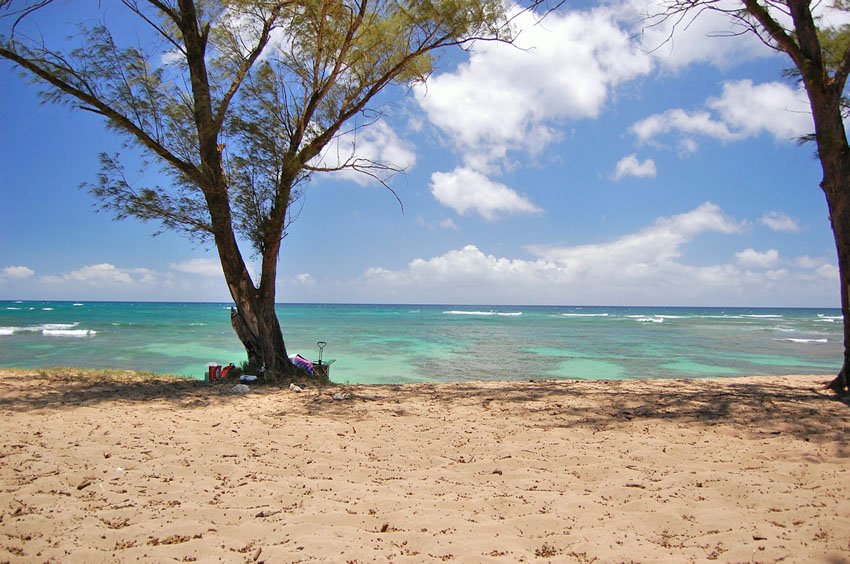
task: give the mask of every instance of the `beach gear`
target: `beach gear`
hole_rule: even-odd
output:
[[[313,363],[300,355],[296,355],[289,358],[295,365],[300,367],[306,371],[310,376],[314,375],[314,368]]]
[[[335,358],[327,362],[323,362],[322,358],[324,349],[327,345],[327,343],[323,341],[318,341],[317,344],[319,351],[318,360],[313,365],[315,375],[321,378],[329,378],[330,364],[335,363]]]
[[[207,381],[211,382],[222,378],[222,368],[219,364],[215,363],[208,363]]]

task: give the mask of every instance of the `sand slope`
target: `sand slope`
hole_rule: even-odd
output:
[[[386,387],[337,387],[325,390],[266,390],[239,397],[224,393],[226,389],[164,379],[146,381],[128,374],[103,379],[59,369],[45,373],[5,370],[0,375],[0,562],[182,561],[269,562],[317,561],[610,562],[629,561],[850,562],[850,407],[815,389],[827,379],[814,377],[598,382],[488,383]],[[350,393],[350,399],[333,400],[338,392]]]

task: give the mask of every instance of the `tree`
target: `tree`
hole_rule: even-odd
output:
[[[651,25],[672,21],[675,26],[687,22],[705,10],[721,11],[735,20],[744,32],[754,33],[769,47],[786,54],[793,64],[791,75],[796,76],[805,88],[809,99],[815,130],[810,139],[817,144],[817,154],[822,170],[821,187],[825,195],[837,250],[844,335],[844,355],[841,370],[828,387],[840,394],[847,394],[850,368],[850,151],[843,119],[848,108],[845,99],[850,62],[850,24],[839,27],[818,26],[810,0],[670,0],[663,3],[664,12],[650,17]],[[842,0],[836,0],[834,9],[848,11]]]
[[[129,35],[137,43],[120,46],[119,31],[104,23],[79,26],[77,47],[48,46],[42,37],[28,37],[22,29],[46,12],[54,0],[40,0],[26,4],[0,0],[6,30],[0,38],[0,55],[16,64],[24,75],[40,85],[42,99],[100,115],[110,127],[149,157],[171,179],[167,185],[140,187],[130,181],[117,155],[101,155],[102,171],[90,191],[118,219],[134,216],[215,244],[234,304],[230,319],[252,365],[276,374],[292,372],[275,306],[278,263],[282,241],[304,184],[314,172],[353,169],[385,181],[393,163],[374,162],[352,154],[323,155],[340,138],[372,123],[378,115],[369,104],[390,85],[423,80],[430,71],[433,51],[477,39],[506,39],[505,13],[501,0],[122,0],[121,4],[138,27]],[[247,241],[262,264],[256,283],[251,277],[238,241]]]

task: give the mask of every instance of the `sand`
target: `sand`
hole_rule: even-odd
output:
[[[390,386],[341,386],[303,391],[255,389],[248,395],[227,394],[227,387],[114,373],[110,377],[59,369],[47,371],[0,371],[0,562],[224,561],[458,562],[690,562],[850,562],[850,409],[847,404],[819,390],[825,377],[766,377],[714,380],[512,382]]]

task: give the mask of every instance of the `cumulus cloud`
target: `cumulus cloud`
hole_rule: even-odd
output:
[[[617,164],[614,172],[612,176],[613,180],[620,180],[625,177],[630,176],[648,178],[654,178],[657,174],[655,162],[651,159],[646,159],[643,163],[638,160],[636,154],[631,154],[621,159]]]
[[[121,267],[106,262],[87,265],[63,272],[56,272],[29,276],[15,280],[8,278],[4,269],[0,269],[0,280],[6,288],[16,284],[15,293],[23,299],[80,300],[101,300],[106,299],[135,301],[142,300],[195,300],[220,301],[229,299],[229,293],[219,270],[218,277],[209,272],[203,275],[202,262],[185,261],[182,271],[173,267],[164,271],[140,266]],[[182,275],[183,272],[194,272],[202,276]]]
[[[745,267],[762,268],[768,268],[777,264],[779,260],[779,254],[777,250],[771,249],[765,252],[759,252],[751,248],[749,248],[735,254],[736,259],[738,263]]]
[[[129,271],[120,269],[113,265],[108,263],[101,263],[86,266],[59,276],[50,276],[44,277],[45,281],[52,282],[73,281],[93,285],[129,284],[134,281]]]
[[[416,161],[416,154],[412,145],[406,141],[402,140],[389,124],[382,118],[375,122],[339,136],[330,143],[314,165],[320,167],[331,168],[348,167],[335,172],[336,176],[346,178],[364,186],[375,182],[374,178],[355,169],[370,169],[380,177],[384,177],[388,171],[374,168],[375,164],[381,167],[389,167],[399,170],[407,170],[414,166]]]
[[[759,219],[759,223],[765,225],[774,231],[789,232],[796,232],[800,230],[799,224],[796,220],[781,212],[777,211],[771,211],[766,213]]]
[[[314,286],[316,283],[314,278],[311,274],[307,273],[299,273],[295,278],[296,284],[303,286]]]
[[[813,123],[808,98],[802,87],[794,89],[783,83],[771,82],[754,85],[750,79],[724,83],[721,96],[709,100],[706,105],[714,111],[742,137],[751,137],[765,132],[780,140],[793,140],[813,131]]]
[[[659,114],[652,115],[632,125],[630,130],[640,142],[645,142],[674,131],[684,135],[698,135],[712,137],[724,141],[734,140],[735,136],[727,125],[714,119],[710,113],[704,111],[694,112],[688,112],[682,109],[672,109]]]
[[[527,257],[509,257],[492,254],[471,243],[437,256],[413,259],[403,268],[396,270],[376,266],[365,271],[365,284],[381,295],[415,296],[414,300],[437,300],[460,303],[516,303],[516,295],[521,294],[531,303],[604,303],[665,304],[678,303],[728,305],[739,303],[751,305],[768,297],[773,300],[779,295],[799,300],[801,287],[822,300],[824,295],[822,280],[836,274],[834,265],[812,260],[802,267],[790,263],[779,268],[779,252],[772,249],[762,253],[748,248],[720,264],[692,264],[686,257],[689,242],[708,234],[736,235],[746,230],[747,224],[729,217],[716,205],[709,202],[687,212],[657,219],[652,225],[609,241],[580,245],[534,245],[526,247]]]
[[[520,195],[506,185],[492,181],[482,174],[467,168],[459,167],[451,172],[434,172],[431,177],[431,192],[440,203],[463,215],[473,211],[488,221],[494,221],[504,214],[532,214],[543,212],[525,197]]]
[[[478,287],[482,285],[503,284],[522,286],[533,280],[550,275],[556,280],[560,275],[558,266],[553,263],[542,260],[535,261],[501,258],[486,254],[470,243],[461,249],[450,251],[446,254],[428,259],[417,258],[410,262],[406,270],[392,271],[378,267],[369,268],[366,273],[367,278],[378,278],[393,284],[408,284],[431,283],[467,287]]]
[[[597,117],[601,111],[615,86],[649,72],[652,67],[651,59],[615,21],[615,11],[601,8],[589,11],[567,11],[550,13],[541,23],[532,13],[524,12],[516,16],[514,23],[519,33],[515,46],[494,42],[481,42],[473,46],[469,60],[450,72],[435,75],[415,91],[416,99],[430,121],[446,134],[463,155],[464,165],[485,173],[496,171],[509,151],[518,150],[534,154],[561,135],[555,125],[565,120]]]
[[[35,271],[26,266],[13,266],[4,267],[1,272],[0,278],[4,278],[18,280],[22,280],[30,278],[35,275]]]
[[[612,242],[569,247],[553,246],[533,246],[528,248],[532,253],[544,259],[558,263],[568,271],[578,273],[614,273],[622,271],[625,265],[627,271],[635,275],[652,271],[653,267],[674,262],[682,253],[682,247],[696,236],[706,232],[715,232],[729,234],[740,233],[746,225],[726,216],[716,204],[707,202],[689,212],[659,219],[651,226],[629,235],[624,236]]]
[[[701,234],[709,232],[732,234],[742,232],[744,224],[726,216],[716,204],[706,203],[689,212],[657,220],[653,225],[610,242],[575,246],[527,246],[532,259],[499,257],[486,253],[473,244],[429,259],[418,258],[411,261],[405,270],[393,271],[378,267],[370,268],[366,274],[368,279],[396,286],[419,286],[436,284],[451,293],[466,288],[478,299],[498,293],[500,288],[527,289],[540,299],[546,299],[568,290],[588,296],[603,290],[613,295],[626,290],[633,299],[647,288],[661,285],[685,288],[688,284],[723,285],[738,277],[739,271],[732,265],[700,267],[686,265],[678,261],[686,244]]]
[[[705,104],[707,109],[689,111],[678,108],[650,116],[633,124],[629,130],[641,142],[646,142],[670,133],[676,133],[684,137],[693,149],[692,136],[710,137],[725,142],[736,141],[766,133],[781,141],[791,141],[814,130],[806,93],[800,88],[794,89],[777,81],[754,85],[750,79],[724,83],[722,94],[718,97],[708,99]]]
[[[826,264],[830,264],[830,259],[823,257],[813,257],[806,255],[795,258],[794,263],[798,266],[808,269],[815,269],[821,266]]]
[[[179,272],[212,277],[219,277],[223,275],[220,261],[215,259],[201,258],[198,258],[178,263],[171,263],[170,268]]]
[[[829,281],[838,282],[839,278],[839,270],[837,266],[832,264],[825,264],[815,269],[815,273],[820,277],[824,279]]]

